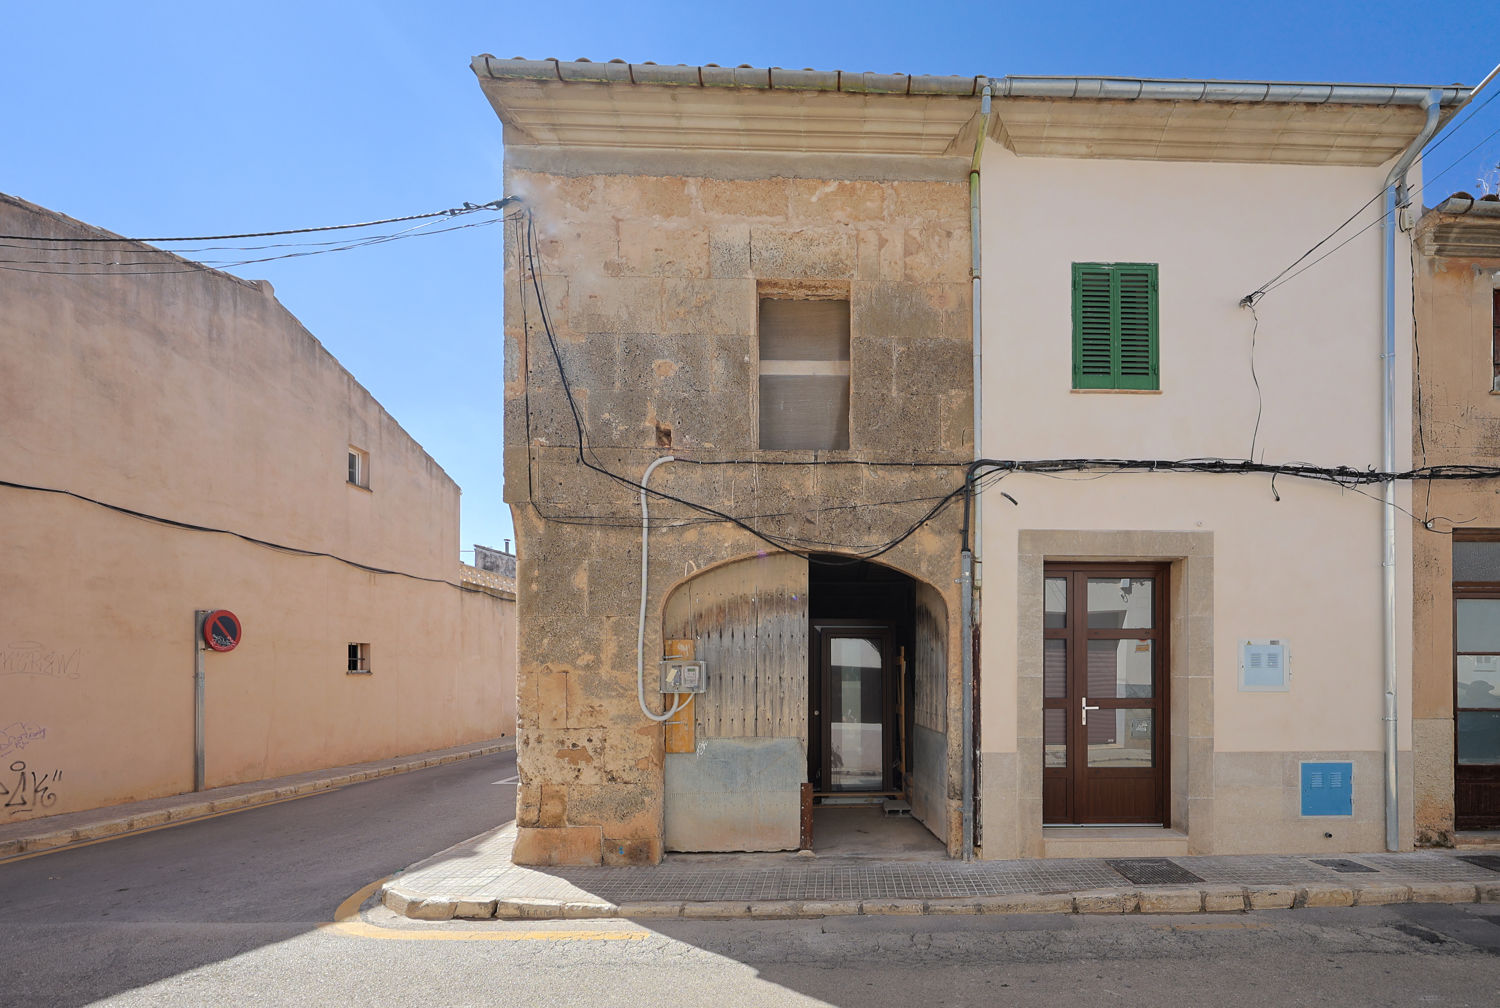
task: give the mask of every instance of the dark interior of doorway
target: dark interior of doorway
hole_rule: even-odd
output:
[[[809,776],[818,804],[865,801],[876,805],[889,798],[899,802],[906,798],[911,774],[914,685],[910,669],[915,640],[915,581],[897,570],[874,563],[844,557],[815,554],[809,557],[809,616],[813,631],[809,675]],[[890,741],[882,786],[834,795],[828,771],[825,664],[819,641],[821,634],[840,627],[867,627],[885,634],[889,643],[883,723]],[[908,671],[901,675],[901,658]]]

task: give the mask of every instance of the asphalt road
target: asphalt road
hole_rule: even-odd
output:
[[[420,924],[371,906],[356,923],[331,924],[338,904],[382,876],[509,819],[513,808],[513,757],[481,758],[57,854],[0,864],[0,1005],[388,1005],[643,1006],[877,1005],[966,1006],[1035,1005],[1396,1006],[1493,1007],[1500,1003],[1500,905],[1423,905],[1180,917],[878,917],[796,921],[605,921]]]

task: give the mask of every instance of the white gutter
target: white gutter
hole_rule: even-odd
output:
[[[1426,119],[1423,129],[1401,155],[1386,178],[1382,227],[1383,308],[1382,433],[1382,470],[1388,474],[1395,473],[1395,258],[1396,210],[1406,197],[1405,175],[1422,147],[1430,140],[1438,125],[1440,92],[1433,91],[1426,106]],[[1383,485],[1383,548],[1382,571],[1383,607],[1385,839],[1388,851],[1400,851],[1398,758],[1399,728],[1396,697],[1398,660],[1397,645],[1397,544],[1395,482],[1387,477]]]
[[[975,771],[976,731],[973,699],[975,679],[974,628],[975,597],[974,564],[980,549],[980,529],[979,508],[966,506],[966,515],[971,515],[972,541],[966,536],[962,544],[960,588],[961,616],[961,858],[972,861],[975,853]],[[991,87],[987,80],[983,86],[979,123],[969,175],[971,228],[973,437],[975,461],[982,459],[982,310],[980,200],[980,165],[991,107]],[[965,487],[965,494],[972,494],[972,485]]]

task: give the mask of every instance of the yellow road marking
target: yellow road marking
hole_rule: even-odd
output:
[[[334,922],[318,924],[319,929],[348,937],[411,941],[603,941],[642,940],[650,933],[643,930],[543,930],[511,931],[495,929],[477,930],[424,930],[378,927],[364,921],[358,912],[361,905],[393,876],[387,876],[360,889],[343,901],[334,913]]]
[[[328,794],[342,789],[344,784],[288,797],[270,800],[168,822],[149,827],[139,828],[88,840],[68,843],[37,851],[24,853],[0,859],[0,866],[56,853],[75,850],[119,839],[141,835],[223,816],[267,807],[317,795]]]

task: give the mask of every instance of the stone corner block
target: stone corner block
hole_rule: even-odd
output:
[[[1315,884],[1299,888],[1294,906],[1298,908],[1337,907],[1345,907],[1354,905],[1354,890],[1350,887],[1326,884]]]
[[[14,840],[0,841],[0,858],[6,858],[21,853],[24,849],[25,845],[25,841],[21,839],[12,839]]]
[[[1418,882],[1411,885],[1411,903],[1464,903],[1476,901],[1478,886],[1474,883],[1442,882]]]
[[[1356,905],[1383,905],[1405,903],[1411,901],[1411,888],[1406,884],[1372,883],[1359,886],[1355,891]]]
[[[1100,889],[1079,892],[1074,894],[1073,899],[1075,912],[1082,914],[1119,914],[1135,912],[1139,904],[1139,894],[1133,890]]]
[[[602,828],[598,826],[575,827],[518,827],[512,858],[514,864],[548,866],[561,865],[600,866],[603,860],[602,848],[603,838]]]
[[[1272,886],[1252,886],[1245,890],[1250,910],[1292,909],[1298,894],[1297,888]]]
[[[1210,886],[1202,890],[1204,912],[1244,912],[1247,908],[1246,894],[1242,887],[1234,886]]]
[[[1144,889],[1139,892],[1139,912],[1143,914],[1200,913],[1203,908],[1203,895],[1198,889],[1163,889]]]

